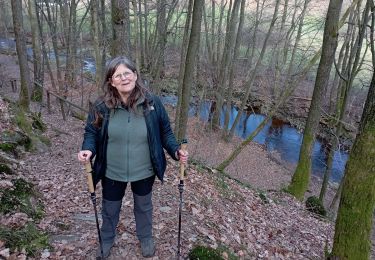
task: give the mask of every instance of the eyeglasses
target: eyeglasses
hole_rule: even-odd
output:
[[[113,79],[117,81],[119,81],[123,78],[127,79],[131,77],[131,76],[135,74],[132,72],[122,72],[124,73],[120,73],[113,76]]]

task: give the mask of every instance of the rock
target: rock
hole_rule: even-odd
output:
[[[171,208],[167,206],[163,207],[160,207],[160,211],[164,213],[166,213],[170,212]]]
[[[8,180],[0,180],[0,188],[3,189],[8,189],[14,186],[12,182]]]
[[[48,249],[46,249],[42,252],[41,257],[41,259],[45,259],[50,257],[50,253]]]
[[[10,257],[10,249],[8,248],[6,248],[0,251],[0,256],[4,257],[6,259]]]
[[[22,254],[24,253],[17,255],[17,260],[26,260],[27,258],[26,254]]]

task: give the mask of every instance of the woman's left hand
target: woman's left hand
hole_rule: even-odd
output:
[[[180,162],[186,165],[188,160],[188,151],[180,149],[177,152],[177,157],[178,157]]]

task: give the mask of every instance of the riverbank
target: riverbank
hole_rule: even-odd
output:
[[[268,190],[280,190],[286,187],[289,183],[296,165],[282,160],[280,154],[274,151],[270,153],[266,150],[264,145],[260,145],[255,143],[251,143],[226,170],[232,176],[252,186],[257,189]],[[220,136],[221,132],[216,132],[202,131],[207,127],[207,122],[203,122],[194,117],[189,117],[188,137],[191,141],[189,148],[191,156],[195,160],[211,167],[215,167],[226,158],[229,154],[242,140],[235,136],[230,143],[224,142]],[[0,62],[4,69],[2,72],[6,77],[19,78],[19,73],[16,56],[0,55]],[[321,179],[313,175],[307,196],[319,194]],[[14,99],[18,94],[13,92],[9,86],[1,90],[1,91]],[[329,191],[326,204],[327,206],[335,191],[336,184]],[[167,107],[173,123],[175,113],[173,107]],[[72,93],[71,97],[81,100],[77,93]]]

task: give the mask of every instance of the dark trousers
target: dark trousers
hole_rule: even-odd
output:
[[[123,196],[124,196],[127,185],[127,182],[123,182],[112,180],[108,178],[105,177],[102,181],[102,187],[103,197],[105,200],[112,201],[117,201],[122,200]],[[151,177],[137,181],[133,182],[131,182],[131,188],[133,193],[139,196],[144,196],[148,194],[152,191],[152,189],[155,179],[155,175],[151,176]]]
[[[122,182],[113,180],[106,178],[102,181],[103,203],[102,214],[103,222],[101,230],[102,231],[103,241],[108,241],[108,244],[113,244],[115,236],[115,232],[119,219],[119,215],[123,199],[127,185],[127,182]],[[140,240],[152,238],[152,213],[153,209],[152,202],[152,189],[155,179],[155,175],[151,176],[151,177],[131,183],[131,187],[134,199],[134,212],[136,224],[136,231],[138,239]]]

